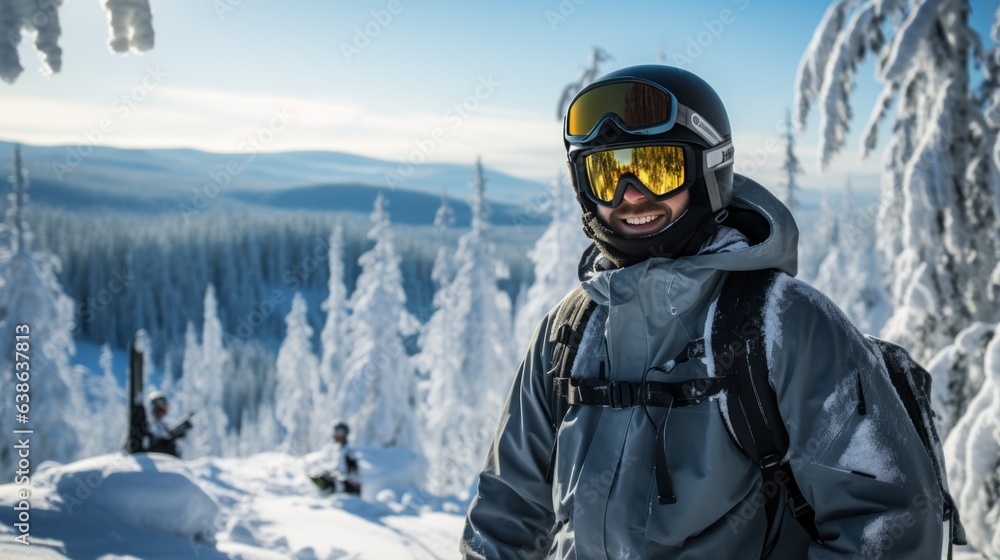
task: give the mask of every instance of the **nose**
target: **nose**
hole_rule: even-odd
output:
[[[643,202],[646,198],[644,194],[637,189],[632,181],[628,181],[626,184],[626,189],[623,194],[623,200],[631,204],[635,204]]]

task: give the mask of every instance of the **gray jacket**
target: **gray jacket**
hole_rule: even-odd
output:
[[[598,377],[602,361],[609,379],[639,382],[650,367],[664,365],[692,340],[711,332],[710,320],[727,271],[776,268],[784,272],[768,295],[764,331],[770,377],[790,439],[788,459],[802,493],[814,509],[821,542],[812,542],[785,506],[768,536],[760,469],[740,452],[730,437],[720,408],[724,393],[696,405],[670,410],[666,426],[666,454],[677,502],[660,506],[654,474],[655,430],[668,411],[657,407],[617,409],[576,405],[569,407],[555,435],[552,426],[549,330],[556,315],[553,309],[540,324],[517,375],[485,463],[467,519],[461,549],[466,558],[583,558],[756,559],[768,545],[770,559],[941,558],[943,533],[941,497],[933,468],[889,381],[883,361],[869,350],[862,336],[827,297],[791,277],[796,271],[797,230],[789,211],[759,185],[738,175],[733,205],[765,216],[771,230],[764,241],[751,245],[738,231],[725,227],[699,255],[677,259],[654,258],[624,269],[589,272],[582,285],[599,305],[589,321],[571,374],[575,377]],[[673,381],[715,375],[710,347],[706,359],[683,362],[671,374],[649,373],[646,380]],[[555,442],[555,471],[551,485],[544,479]],[[865,416],[858,413],[859,389],[868,405]]]

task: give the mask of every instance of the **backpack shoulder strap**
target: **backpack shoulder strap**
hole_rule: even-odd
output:
[[[597,305],[585,290],[578,286],[562,302],[557,312],[555,322],[549,332],[549,342],[554,344],[551,354],[548,372],[554,379],[571,377],[571,370],[582,340],[582,336],[590,317]],[[553,425],[558,426],[561,418],[557,410],[553,408]],[[564,402],[566,399],[557,399],[557,402]]]
[[[779,272],[773,269],[755,271],[735,271],[729,273],[717,302],[711,333],[713,358],[720,375],[734,376],[731,397],[726,401],[728,418],[731,435],[744,454],[760,466],[764,485],[783,487],[796,518],[810,535],[818,541],[812,509],[803,497],[792,475],[790,466],[783,460],[788,450],[789,438],[778,408],[777,396],[770,385],[764,334],[764,318],[767,295]],[[778,492],[767,492],[766,510],[769,536],[774,525],[780,498]]]
[[[553,434],[557,433],[569,405],[566,399],[561,397],[556,388],[559,379],[571,377],[571,371],[587,324],[597,304],[582,287],[578,286],[563,300],[558,309],[554,323],[550,329],[549,342],[554,344],[547,373],[551,378],[550,405]],[[553,473],[556,451],[556,446],[553,442],[546,478],[551,483]]]

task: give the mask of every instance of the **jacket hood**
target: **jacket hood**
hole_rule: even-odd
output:
[[[758,182],[736,173],[734,183],[734,197],[721,224],[739,232],[746,239],[746,245],[737,247],[727,243],[727,250],[721,251],[716,247],[723,238],[731,236],[731,232],[727,234],[727,228],[721,228],[715,239],[699,254],[679,259],[653,257],[628,268],[644,268],[661,266],[683,260],[684,267],[692,270],[705,268],[729,271],[756,270],[774,268],[793,276],[797,273],[797,256],[798,228],[791,213],[785,205]],[[611,268],[610,263],[602,257],[595,246],[591,245],[585,251],[581,259],[578,271],[581,282],[591,283],[599,273]]]

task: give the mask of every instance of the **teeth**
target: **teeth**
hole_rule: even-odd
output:
[[[659,216],[644,216],[646,217],[632,218],[625,219],[626,223],[633,225],[642,225],[650,222],[656,219]]]

